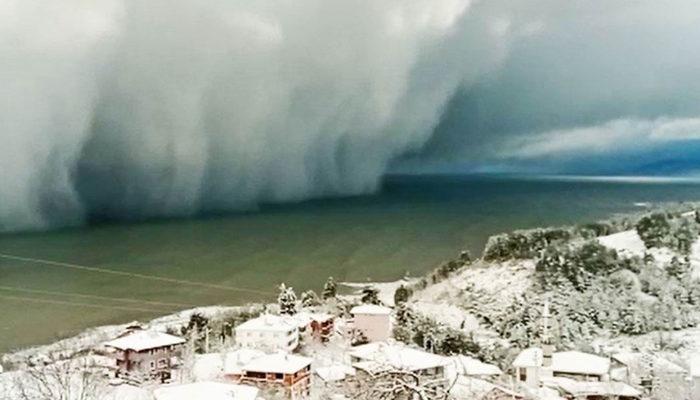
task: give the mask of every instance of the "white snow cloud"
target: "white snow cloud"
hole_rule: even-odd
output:
[[[233,2],[222,0],[7,0],[0,9],[0,78],[0,182],[0,229],[24,229],[79,222],[91,211],[127,217],[193,214],[203,210],[245,208],[261,202],[297,200],[315,196],[373,191],[392,157],[426,142],[441,114],[441,110],[460,85],[474,81],[484,71],[491,70],[503,56],[506,38],[489,30],[489,18],[472,20],[472,0],[359,1],[323,0],[249,0]]]

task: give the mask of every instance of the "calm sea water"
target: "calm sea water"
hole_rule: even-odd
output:
[[[186,220],[173,220],[126,224],[107,224],[43,233],[0,235],[0,253],[92,266],[109,269],[274,292],[280,282],[291,284],[296,290],[319,289],[329,275],[342,280],[393,280],[409,272],[414,275],[422,274],[465,248],[478,255],[489,235],[519,228],[586,222],[638,209],[641,202],[700,201],[700,183],[668,181],[565,180],[505,177],[462,176],[458,177],[389,177],[378,195],[307,202],[294,205],[263,207],[260,212]],[[263,295],[150,281],[136,278],[0,259],[0,352],[46,342],[75,333],[90,326],[147,318],[173,311],[178,307],[110,301],[87,296],[115,297],[196,305],[237,304],[267,297]],[[142,310],[88,307],[94,305],[149,308]],[[81,294],[85,297],[62,295],[53,292]]]

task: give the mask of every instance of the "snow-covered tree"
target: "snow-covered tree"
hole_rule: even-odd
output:
[[[301,302],[302,308],[307,308],[319,305],[320,303],[319,299],[316,293],[312,290],[307,290],[301,294]]]
[[[686,258],[682,261],[677,257],[674,256],[666,267],[666,271],[668,275],[682,282],[689,277],[692,270],[689,259]]]
[[[379,293],[377,289],[371,286],[367,286],[362,289],[362,295],[361,299],[362,303],[369,304],[380,304],[380,301],[378,295]]]
[[[692,246],[698,238],[698,230],[697,223],[693,220],[682,218],[681,219],[677,226],[673,231],[674,241],[674,247],[682,254],[690,254]]]
[[[44,366],[34,366],[23,370],[16,375],[14,381],[8,384],[13,394],[9,398],[16,400],[99,400],[103,398],[107,385],[103,370],[89,358],[80,357],[65,359],[50,359]]]
[[[394,303],[397,305],[407,302],[411,295],[410,289],[406,288],[402,283],[396,290],[394,294]]]
[[[454,383],[437,380],[433,377],[387,366],[386,368],[379,368],[379,372],[373,373],[361,372],[356,379],[356,383],[344,388],[347,396],[355,400],[444,400],[449,399],[449,392]]]
[[[278,303],[281,316],[282,315],[295,315],[297,312],[297,297],[292,287],[287,287],[283,282],[279,287]]]
[[[637,233],[644,242],[647,248],[660,247],[666,243],[671,234],[672,227],[666,214],[660,213],[654,213],[640,219],[636,226]]]
[[[327,300],[336,298],[337,294],[337,286],[335,282],[333,277],[329,277],[325,284],[323,289],[322,296],[323,300]]]

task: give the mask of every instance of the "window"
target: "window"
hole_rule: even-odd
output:
[[[151,369],[155,369],[155,362],[153,361],[150,362],[150,367]]]
[[[283,374],[279,373],[276,373],[275,375],[275,379],[278,380],[282,380],[283,378]]]

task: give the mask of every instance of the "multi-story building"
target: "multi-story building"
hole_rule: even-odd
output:
[[[157,379],[164,382],[171,377],[174,360],[180,348],[186,341],[179,337],[160,332],[137,329],[132,329],[115,339],[103,344],[111,350],[116,361],[116,369],[115,376],[136,380]]]
[[[350,312],[353,316],[352,329],[363,336],[369,342],[382,342],[388,340],[391,336],[392,329],[391,318],[391,309],[383,306],[368,304],[353,307]]]
[[[254,319],[249,320],[235,328],[235,332],[236,344],[244,348],[248,348],[270,352],[277,351],[293,352],[298,346],[299,342],[299,332],[297,322],[292,318],[266,314]]]
[[[291,354],[279,352],[254,359],[241,367],[240,374],[231,375],[227,375],[228,378],[240,383],[250,384],[262,387],[277,387],[284,390],[288,398],[295,400],[309,397],[311,382],[311,365],[312,359]]]
[[[317,341],[323,342],[327,342],[334,333],[334,324],[335,316],[327,313],[313,313],[301,312],[294,316],[294,318],[298,323],[299,331],[304,335],[308,336]]]

